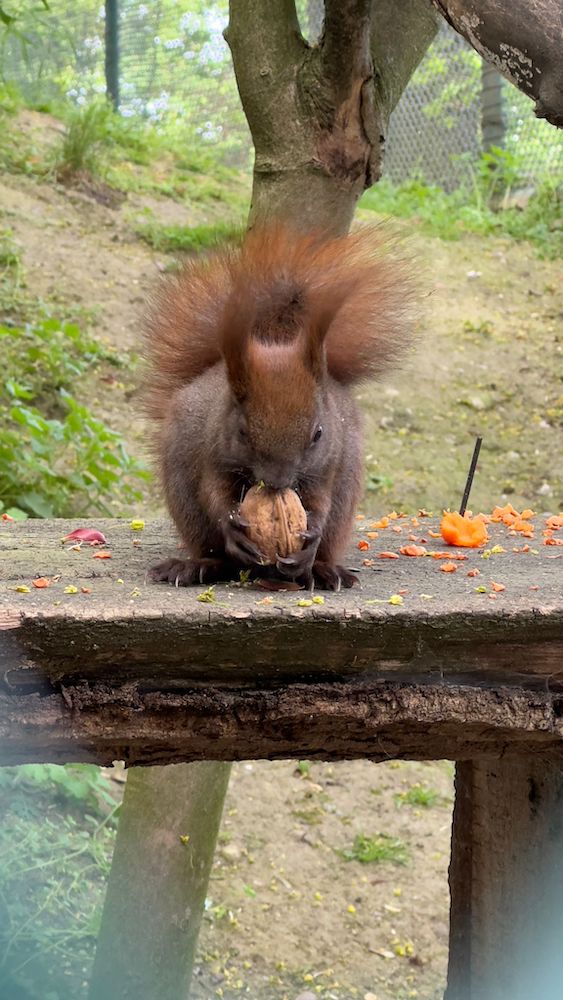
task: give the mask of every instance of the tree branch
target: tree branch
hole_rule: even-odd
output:
[[[372,0],[371,50],[376,76],[376,90],[388,116],[396,106],[412,74],[423,57],[437,32],[440,21],[438,16],[425,0],[404,0],[399,4],[392,0]]]
[[[369,40],[369,33],[371,14],[371,0],[325,0],[325,14],[323,31],[320,43],[321,64],[323,77],[332,87],[336,96],[346,97],[356,82],[358,77],[372,78],[372,67]]]
[[[399,6],[391,0],[326,0],[323,33],[318,45],[309,46],[300,33],[294,0],[230,0],[230,25],[224,34],[230,46],[241,100],[248,120],[255,147],[254,183],[249,224],[276,213],[304,228],[321,227],[337,233],[348,230],[357,199],[380,175],[382,150],[388,117],[409,77],[435,33],[438,19],[426,0],[404,0]]]
[[[295,75],[309,48],[301,34],[294,0],[229,0],[229,23],[224,36],[231,50],[238,89],[256,149],[276,149],[279,154],[285,147],[291,153],[293,143],[292,124],[295,114],[294,97]]]
[[[536,102],[535,114],[558,127],[563,127],[563,7],[560,0],[512,0],[509,5],[503,0],[431,0],[434,6],[452,27],[468,41],[486,60],[494,65],[500,73]]]

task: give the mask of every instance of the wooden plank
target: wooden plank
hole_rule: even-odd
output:
[[[112,559],[94,559],[98,550],[86,545],[78,553],[60,542],[75,522],[36,522],[1,527],[0,539],[0,760],[127,760],[131,763],[165,763],[182,760],[306,756],[384,758],[394,756],[469,758],[499,744],[520,753],[538,745],[559,753],[563,688],[563,591],[558,547],[532,543],[536,553],[514,554],[511,547],[523,545],[502,526],[492,526],[491,544],[506,549],[485,559],[479,550],[467,550],[456,574],[441,573],[439,560],[424,558],[375,559],[375,566],[361,571],[362,589],[324,595],[324,604],[299,607],[299,594],[281,592],[262,604],[266,592],[228,584],[215,587],[213,604],[196,600],[204,588],[179,589],[148,583],[145,570],[176,547],[168,526],[157,522],[138,534],[124,521],[97,522],[107,538]],[[37,576],[59,577],[49,588],[19,594],[14,587]],[[401,546],[401,536],[386,534],[367,554]],[[494,600],[474,589],[481,581],[490,588],[491,579],[506,585]],[[385,603],[398,590],[406,591],[402,606]],[[481,569],[479,578],[467,577],[468,567]],[[427,550],[440,549],[439,539],[429,539]],[[350,564],[362,561],[356,547]],[[70,583],[79,593],[63,593]],[[426,520],[422,532],[437,525]]]
[[[448,984],[445,1000],[529,1000],[536,997],[545,1000],[560,1000],[562,994],[563,950],[560,945],[563,932],[563,775],[561,763],[538,754],[529,757],[466,761],[457,767],[450,881],[451,899],[451,924]]]

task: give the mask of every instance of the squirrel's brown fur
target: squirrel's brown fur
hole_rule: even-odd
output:
[[[262,477],[274,487],[295,486],[308,510],[311,536],[299,558],[277,564],[282,573],[327,586],[351,585],[354,578],[336,564],[347,541],[362,480],[361,420],[349,386],[382,373],[406,347],[411,286],[408,268],[393,256],[393,239],[384,227],[363,229],[346,236],[301,235],[278,222],[249,232],[238,247],[226,247],[189,262],[177,276],[165,280],[156,294],[148,326],[149,376],[147,382],[147,411],[161,426],[157,447],[166,498],[189,554],[188,560],[170,560],[155,570],[155,578],[187,583],[232,573],[237,564],[253,564],[260,559],[237,519],[236,504],[245,488]]]
[[[335,315],[325,342],[328,372],[344,385],[381,375],[406,349],[411,298],[411,280],[403,263],[388,255],[395,239],[384,226],[366,227],[348,235],[326,239],[320,234],[298,235],[280,223],[249,232],[241,246],[221,248],[203,258],[191,259],[175,277],[164,279],[154,296],[148,326],[148,350],[151,368],[147,399],[150,416],[161,419],[172,393],[221,359],[223,330],[236,320],[240,299],[225,311],[235,286],[244,293],[246,286],[256,299],[255,333],[265,340],[280,340],[291,335],[307,312],[307,321],[313,325],[318,315],[334,305]]]

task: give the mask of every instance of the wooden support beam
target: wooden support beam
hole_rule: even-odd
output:
[[[89,994],[90,1000],[179,1000],[187,998],[206,892],[230,769],[227,763],[202,762],[197,765],[175,765],[131,770],[127,781]]]
[[[450,956],[446,1000],[561,1000],[563,975],[563,775],[561,760],[553,761],[539,753],[521,758],[483,759],[458,763],[450,872],[451,908]]]

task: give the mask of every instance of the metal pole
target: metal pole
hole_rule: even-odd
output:
[[[481,81],[482,85],[481,94],[481,123],[483,152],[487,152],[493,147],[504,148],[505,125],[503,111],[503,79],[493,66],[483,60],[482,64]]]
[[[119,106],[119,0],[105,0],[105,66],[106,94],[116,111]]]

